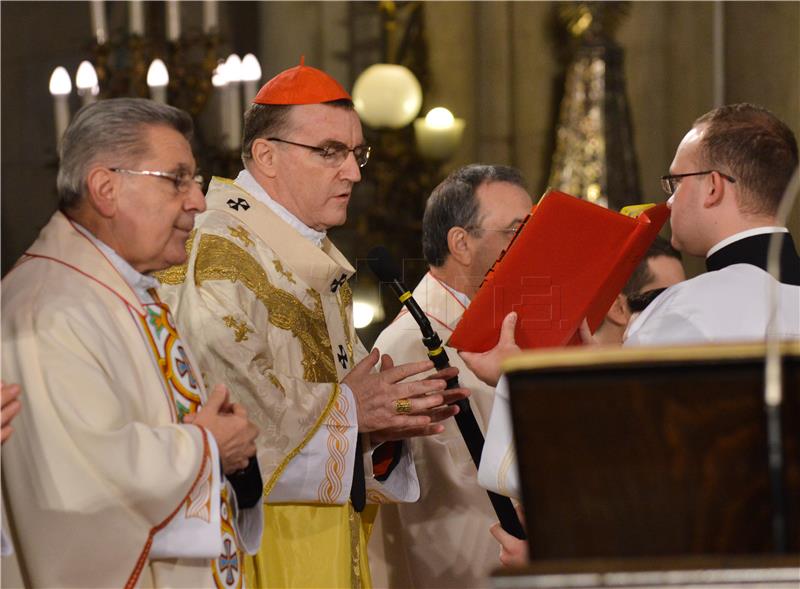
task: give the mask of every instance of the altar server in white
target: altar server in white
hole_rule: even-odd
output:
[[[672,245],[684,253],[706,256],[707,273],[672,286],[655,299],[629,327],[626,346],[763,341],[767,335],[770,313],[775,312],[774,328],[781,339],[800,340],[800,259],[787,228],[777,225],[776,214],[782,196],[798,163],[798,146],[793,132],[781,121],[766,109],[746,103],[720,107],[698,118],[677,149],[669,174],[661,178],[665,190],[670,196]],[[502,470],[500,457],[513,450],[508,407],[495,402],[480,470],[481,483],[495,489]],[[513,313],[507,319],[497,347],[484,354],[461,354],[469,367],[485,381],[497,382],[502,358],[518,350],[507,322],[513,321]],[[780,272],[777,280],[766,272],[768,242],[775,233],[780,240]],[[520,542],[500,529],[497,535],[505,551],[520,554]],[[503,396],[501,382],[496,396]],[[775,301],[770,300],[774,289]]]
[[[708,272],[669,289],[656,299],[630,327],[626,345],[647,345],[764,340],[773,305],[769,288],[775,287],[777,294],[775,305],[777,334],[784,339],[800,339],[800,258],[788,229],[778,225],[775,217],[781,197],[798,163],[797,140],[789,127],[767,110],[750,104],[736,104],[718,108],[698,118],[679,145],[668,174],[662,178],[664,189],[670,196],[672,243],[681,252],[705,257]],[[766,272],[768,242],[775,233],[780,241],[780,274],[777,281]]]

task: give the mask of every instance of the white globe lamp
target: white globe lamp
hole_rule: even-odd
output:
[[[355,108],[364,123],[373,128],[401,128],[412,122],[419,112],[422,104],[422,90],[418,80],[408,68],[394,64],[374,64],[366,69],[355,82],[352,95]]]

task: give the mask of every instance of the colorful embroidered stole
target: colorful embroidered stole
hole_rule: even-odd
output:
[[[171,316],[168,306],[159,300],[155,291],[150,292],[156,302],[144,305],[146,315],[140,319],[149,337],[152,351],[157,360],[165,381],[172,395],[176,408],[178,422],[183,422],[185,416],[196,413],[202,404],[198,380]],[[235,513],[227,485],[221,484],[220,510],[223,552],[219,556],[211,561],[211,568],[216,587],[220,589],[244,589],[244,577],[242,569],[243,553],[236,539],[236,534],[232,521]],[[186,517],[201,517],[197,511],[208,513],[209,509],[202,507],[208,503],[208,498],[204,503],[194,496],[198,494],[194,490],[186,503]],[[207,484],[197,484],[198,491],[206,489],[205,495],[210,495],[210,469]]]

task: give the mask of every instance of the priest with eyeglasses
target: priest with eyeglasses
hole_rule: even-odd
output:
[[[441,432],[441,421],[457,411],[445,404],[468,394],[464,390],[444,391],[450,372],[411,382],[405,380],[429,370],[433,363],[425,361],[397,366],[376,350],[368,354],[354,332],[351,291],[348,282],[355,270],[325,234],[331,228],[344,224],[353,188],[370,156],[350,95],[330,75],[301,63],[264,84],[244,116],[242,155],[244,168],[234,180],[213,178],[207,193],[208,212],[198,216],[196,232],[189,243],[189,260],[160,274],[162,292],[191,336],[203,343],[198,352],[202,371],[213,379],[225,379],[262,429],[256,445],[263,479],[265,526],[262,549],[245,567],[254,587],[370,587],[366,542],[377,503],[416,501],[420,494],[414,463],[404,438]]]
[[[2,316],[2,377],[23,387],[26,400],[14,423],[15,435],[3,445],[3,502],[25,586],[73,588],[144,587],[242,588],[244,554],[258,550],[263,521],[260,499],[261,480],[254,457],[257,429],[242,406],[231,401],[227,387],[218,384],[208,395],[185,335],[155,290],[158,284],[152,273],[186,260],[185,243],[205,203],[191,148],[192,120],[186,112],[143,99],[107,99],[80,110],[62,137],[57,184],[60,208],[3,281]]]

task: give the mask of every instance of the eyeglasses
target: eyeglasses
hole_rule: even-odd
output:
[[[723,178],[732,183],[737,182],[734,178],[728,175],[722,173],[716,170],[707,170],[698,172],[679,174],[665,175],[660,177],[662,188],[668,196],[672,196],[679,184],[682,178],[691,176],[704,175],[716,172]]]
[[[367,145],[360,145],[351,149],[339,142],[332,142],[324,146],[313,146],[295,142],[275,137],[268,137],[267,140],[283,143],[304,148],[320,155],[328,166],[333,167],[337,167],[342,165],[350,152],[352,152],[359,167],[364,167],[367,163],[369,159],[371,151],[371,147]]]
[[[191,188],[193,183],[196,183],[201,189],[204,182],[204,176],[197,174],[192,174],[188,172],[173,173],[169,172],[140,170],[134,170],[119,168],[109,168],[111,171],[119,173],[143,176],[151,176],[165,179],[172,182],[177,192],[182,193],[188,192]]]
[[[518,222],[506,228],[496,229],[483,227],[479,225],[472,225],[464,228],[467,232],[472,233],[476,233],[482,231],[489,231],[502,232],[509,240],[513,237],[522,225],[523,224]]]

